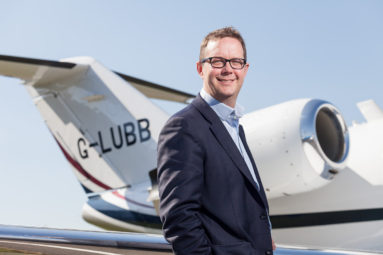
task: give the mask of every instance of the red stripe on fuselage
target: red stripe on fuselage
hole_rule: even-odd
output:
[[[83,169],[81,165],[69,155],[57,140],[56,137],[55,139],[61,150],[66,158],[74,168],[78,170],[78,172],[95,184],[106,190],[109,190],[113,188],[103,183],[91,175],[84,169]],[[118,191],[113,191],[112,194],[124,200],[132,203],[137,205],[149,208],[155,208],[152,206],[146,205],[127,198],[119,193]]]
[[[56,141],[63,153],[66,158],[74,168],[78,170],[78,172],[91,181],[95,184],[102,188],[106,190],[112,189],[113,188],[109,186],[100,181],[91,175],[85,170],[82,167],[82,166],[69,155],[57,140],[58,139],[55,139]]]
[[[122,195],[116,190],[116,191],[111,192],[116,196],[124,200],[140,206],[150,208],[154,208],[154,206],[147,205],[139,202],[137,202],[126,197]]]

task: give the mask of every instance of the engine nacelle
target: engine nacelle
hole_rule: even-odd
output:
[[[338,172],[345,167],[349,149],[349,138],[347,126],[339,111],[330,103],[322,100],[314,99],[299,99],[280,104],[247,114],[241,120],[251,152],[256,162],[268,198],[272,198],[306,192],[323,186],[329,183]]]

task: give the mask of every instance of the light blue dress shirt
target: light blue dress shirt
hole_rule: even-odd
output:
[[[215,112],[221,120],[237,147],[245,161],[247,166],[250,171],[251,175],[257,186],[259,191],[259,184],[257,179],[250,159],[239,136],[239,120],[243,115],[243,108],[238,104],[236,104],[234,109],[230,107],[225,104],[220,102],[214,98],[210,95],[202,88],[200,92],[201,96],[205,101]]]
[[[239,120],[243,115],[243,107],[238,104],[236,104],[234,109],[230,107],[225,104],[220,102],[214,98],[209,94],[202,88],[200,92],[201,96],[205,101],[215,112],[219,117],[229,133],[241,154],[245,161],[247,166],[250,171],[251,175],[257,186],[258,190],[260,190],[259,183],[257,179],[252,165],[249,156],[246,151],[242,142],[239,135]],[[272,225],[270,219],[268,211],[267,210],[268,223],[269,221],[270,230],[272,229]]]

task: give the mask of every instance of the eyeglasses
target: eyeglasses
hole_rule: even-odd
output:
[[[231,67],[236,70],[243,69],[246,64],[246,59],[241,58],[237,58],[227,59],[220,57],[208,57],[210,58],[205,58],[200,61],[201,63],[205,63],[206,62],[210,63],[213,68],[222,68],[227,64],[225,63],[229,62]]]

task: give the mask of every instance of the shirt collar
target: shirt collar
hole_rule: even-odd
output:
[[[202,88],[200,92],[201,97],[205,100],[208,105],[214,110],[221,120],[228,121],[229,123],[233,121],[237,121],[243,116],[243,112],[244,110],[242,106],[238,104],[236,104],[234,108],[231,107],[215,99]]]

